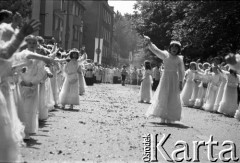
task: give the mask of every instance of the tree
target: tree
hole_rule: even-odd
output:
[[[113,51],[118,54],[122,57],[124,58],[128,58],[129,52],[132,51],[132,52],[136,50],[138,47],[138,45],[140,38],[138,34],[134,28],[133,29],[132,19],[131,15],[127,14],[123,16],[122,17],[121,13],[117,12],[114,18],[114,37],[115,43],[113,46]]]
[[[27,17],[27,16],[31,15],[32,10],[31,5],[32,5],[32,1],[30,0],[2,0],[0,4],[0,10],[4,9],[12,11],[13,13],[18,12],[21,14],[23,18]]]
[[[134,22],[137,32],[142,35],[144,34],[149,36],[153,42],[161,49],[165,49],[168,47],[170,40],[180,40],[183,46],[183,55],[189,58],[195,59],[199,57],[206,60],[210,55],[215,56],[219,55],[223,56],[228,52],[235,52],[240,49],[240,2],[236,1],[189,1],[164,1],[162,0],[158,1],[150,0],[146,1],[138,0],[135,5],[136,12],[133,16],[134,18]]]

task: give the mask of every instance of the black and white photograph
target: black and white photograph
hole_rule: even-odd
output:
[[[221,1],[217,0],[189,1],[180,0],[176,1],[158,0],[0,0],[0,163],[102,163],[185,162],[200,162],[204,163],[219,162],[240,162],[240,1]]]

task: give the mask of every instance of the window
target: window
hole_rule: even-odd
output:
[[[105,13],[104,16],[104,20],[106,23],[107,18],[106,20],[107,16],[107,13],[105,9],[104,12]]]
[[[53,29],[57,30],[58,28],[58,18],[59,17],[55,16],[55,22],[54,26],[55,28]]]
[[[101,37],[105,36],[104,35],[104,27],[102,25],[102,28],[100,36]]]
[[[61,0],[61,10],[63,10],[63,6],[64,0]]]
[[[108,12],[107,17],[107,23],[110,24],[109,22],[109,18],[110,16]]]
[[[75,3],[73,1],[73,4],[72,15],[76,14],[75,13]]]
[[[59,37],[59,41],[62,41],[62,37],[63,29],[63,21],[61,19],[60,24],[60,28]]]
[[[79,8],[76,4],[76,8],[75,15],[78,16]]]
[[[109,24],[111,24],[111,15],[109,13]]]
[[[78,16],[81,16],[81,8],[79,8],[78,12]]]
[[[74,40],[78,40],[78,30],[77,26],[73,26],[73,38]]]

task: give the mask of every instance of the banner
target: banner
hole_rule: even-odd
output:
[[[94,56],[94,62],[97,62],[98,58],[98,55],[96,51],[97,51],[98,45],[98,38],[95,38],[95,43]]]
[[[103,39],[101,37],[100,42],[100,50],[99,59],[99,63],[100,65],[102,61],[102,57],[103,47]]]
[[[101,64],[102,56],[103,42],[103,38],[100,38],[100,41],[99,38],[95,38],[95,43],[94,58],[94,62],[99,63]]]

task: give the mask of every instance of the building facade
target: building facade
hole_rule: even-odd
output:
[[[82,45],[83,31],[83,17],[85,9],[84,4],[82,0],[34,0],[32,7],[33,7],[32,11],[32,18],[39,19],[42,25],[40,31],[36,34],[41,36],[47,40],[52,40],[54,37],[54,41],[58,43],[63,49],[68,49],[75,48],[80,49]]]
[[[84,1],[86,11],[84,15],[84,27],[83,44],[85,45],[87,54],[88,54],[88,58],[96,61],[97,62],[101,64],[107,65],[111,65],[112,63],[113,56],[112,55],[112,51],[113,29],[113,24],[114,12],[113,7],[109,6],[107,0],[98,1],[94,1],[88,0],[90,1]]]

